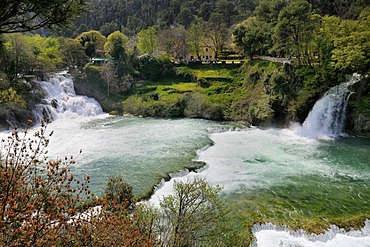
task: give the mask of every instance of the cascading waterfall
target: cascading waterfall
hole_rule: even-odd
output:
[[[56,118],[57,116],[62,114],[67,115],[70,117],[85,116],[96,116],[103,113],[103,111],[100,105],[95,99],[80,95],[76,95],[72,78],[72,76],[66,73],[59,73],[49,78],[48,81],[39,81],[40,86],[45,90],[46,96],[42,104],[37,106],[34,112],[35,117],[38,122],[42,119],[48,118],[52,120]]]
[[[345,119],[347,106],[351,93],[348,86],[352,85],[360,79],[358,75],[353,75],[348,82],[341,84],[330,89],[321,99],[317,101],[304,122],[300,133],[308,137],[319,138],[324,136],[329,137],[336,137],[345,135],[344,130]]]

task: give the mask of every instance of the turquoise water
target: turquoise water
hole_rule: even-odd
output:
[[[101,193],[109,176],[121,174],[133,187],[134,193],[141,196],[149,192],[164,178],[168,177],[168,173],[175,173],[199,165],[191,161],[196,155],[196,151],[212,144],[207,134],[214,129],[222,128],[222,124],[202,120],[180,119],[174,120],[113,117],[100,117],[102,118],[68,119],[59,119],[48,127],[54,130],[55,134],[50,143],[50,157],[61,157],[72,154],[76,154],[82,148],[82,152],[77,159],[77,163],[73,170],[76,175],[80,176],[91,175],[91,190],[97,194]]]
[[[48,157],[53,158],[75,155],[77,163],[71,170],[78,176],[91,175],[91,190],[97,194],[101,193],[109,176],[120,174],[133,186],[135,194],[141,196],[151,192],[160,181],[171,173],[178,173],[189,167],[197,166],[195,160],[207,164],[204,168],[196,173],[192,172],[183,174],[160,186],[156,191],[151,200],[155,203],[165,195],[171,194],[171,185],[175,179],[187,179],[194,176],[202,176],[212,184],[218,184],[224,187],[222,192],[232,204],[239,206],[241,211],[265,210],[266,216],[271,217],[296,217],[298,222],[301,218],[321,218],[324,222],[336,217],[349,217],[353,215],[370,212],[370,139],[353,137],[334,139],[315,139],[303,136],[294,129],[235,128],[235,124],[225,124],[193,119],[154,119],[99,116],[94,118],[61,116],[47,127],[49,131],[53,130],[56,134],[51,138]],[[78,155],[80,148],[83,152]]]
[[[150,200],[156,205],[162,197],[171,193],[173,182],[199,176],[206,178],[211,184],[223,186],[222,194],[230,205],[234,206],[243,216],[249,217],[246,222],[250,225],[257,217],[280,223],[288,222],[299,228],[307,221],[313,220],[329,223],[336,218],[348,219],[356,215],[369,215],[370,203],[370,139],[351,137],[332,139],[337,136],[345,136],[340,127],[344,118],[343,112],[337,117],[338,108],[345,110],[345,105],[328,95],[316,103],[310,119],[304,127],[298,125],[289,129],[274,129],[246,128],[233,123],[216,123],[211,121],[191,119],[153,119],[147,118],[113,117],[103,114],[101,108],[95,100],[74,94],[72,78],[68,75],[58,74],[48,82],[40,82],[49,95],[48,101],[58,99],[58,108],[54,109],[50,104],[40,105],[39,115],[47,108],[55,119],[48,127],[48,131],[55,131],[49,146],[49,159],[55,159],[73,155],[77,163],[71,168],[73,173],[80,177],[91,175],[91,191],[100,196],[110,175],[122,175],[128,183],[132,185],[135,195],[142,196],[150,194],[154,188],[158,186]],[[326,235],[316,237],[303,232],[291,233],[288,229],[273,225],[255,226],[253,231],[257,239],[256,246],[369,246],[370,236],[370,220],[361,232],[346,233],[333,227]],[[195,168],[205,164],[204,168],[195,172],[182,172],[188,168]],[[165,183],[161,180],[169,178],[168,173],[173,178]],[[9,133],[0,133],[0,138],[5,138]],[[347,94],[346,87],[339,87],[343,93]],[[333,124],[333,119],[340,121]]]

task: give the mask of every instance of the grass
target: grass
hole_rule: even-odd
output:
[[[211,117],[223,111],[223,118],[229,120],[229,109],[233,102],[237,101],[243,96],[243,81],[239,71],[232,67],[228,68],[220,66],[205,66],[200,68],[178,67],[176,72],[177,76],[176,78],[159,81],[143,83],[140,87],[136,88],[136,92],[128,97],[140,97],[144,103],[145,107],[149,108],[153,107],[158,109],[158,105],[173,104],[183,110],[187,107],[187,103],[181,107],[177,103],[192,99],[191,104],[195,104],[200,107],[198,113],[204,111],[200,108],[205,108],[210,111],[203,116]],[[137,102],[137,100],[125,100],[124,105],[131,103]],[[155,110],[148,110],[151,114],[159,111]],[[126,109],[137,109],[137,107],[126,107]],[[179,111],[173,111],[178,115]],[[133,111],[128,113],[136,114]],[[219,115],[216,116],[219,120]],[[193,102],[198,101],[198,103]]]

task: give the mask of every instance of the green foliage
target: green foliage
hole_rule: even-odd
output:
[[[310,4],[305,0],[299,0],[290,2],[286,7],[281,10],[278,16],[278,21],[275,27],[274,34],[275,47],[274,50],[283,54],[297,56],[300,64],[300,60],[301,56],[305,53],[305,48],[304,44],[307,43],[310,38],[310,34],[312,33],[313,26],[310,17],[312,13]]]
[[[76,66],[80,68],[82,68],[86,63],[88,59],[88,58],[85,53],[84,47],[80,43],[75,40],[66,38],[68,39],[63,39],[61,40],[60,51],[63,57],[62,62],[67,66],[72,66],[70,67]]]
[[[90,30],[92,31],[87,31],[80,34],[74,39],[81,44],[85,49],[85,53],[88,57],[92,58],[95,57],[99,57],[102,55],[97,52],[104,50],[104,46],[106,42],[106,37],[103,36],[100,32],[95,30]]]
[[[271,29],[270,25],[266,22],[260,21],[254,17],[251,17],[243,23],[238,26],[233,33],[235,45],[245,52],[243,53],[251,58],[255,55],[266,53],[268,49],[272,46],[271,34],[270,29]]]
[[[184,117],[183,111],[185,107],[185,103],[182,97],[177,97],[173,99],[165,100],[157,100],[159,94],[151,93],[152,94],[147,94],[143,97],[137,96],[131,96],[123,102],[123,108],[124,112],[133,114],[138,116],[153,117],[161,117],[165,118],[172,117]]]
[[[27,42],[26,37],[20,34],[7,34],[9,35],[3,35],[2,47],[1,45],[0,50],[0,54],[1,58],[0,63],[2,68],[1,69],[4,73],[9,81],[15,80],[18,76],[18,74],[25,73],[32,68],[31,64],[35,62],[35,58]]]
[[[124,181],[123,176],[115,175],[117,176],[109,176],[108,180],[104,189],[105,193],[105,196],[107,200],[113,203],[124,204],[128,207],[129,206],[133,203],[134,196],[133,195],[132,188],[128,183]]]
[[[176,76],[180,78],[182,78],[180,79],[187,82],[191,82],[196,81],[197,77],[193,70],[187,67],[180,67],[176,68]]]
[[[217,12],[227,24],[228,28],[237,22],[246,18],[252,13],[258,3],[258,0],[234,2],[234,1],[217,0],[213,1],[198,1],[186,0],[181,2],[177,0],[161,1],[145,1],[139,4],[132,0],[124,1],[120,1],[100,0],[102,1],[91,0],[89,6],[89,11],[77,19],[75,26],[68,30],[64,30],[64,33],[71,37],[75,36],[79,33],[76,30],[84,31],[89,30],[101,30],[103,32],[107,25],[112,25],[125,28],[125,34],[134,34],[142,30],[152,26],[157,26],[163,29],[180,24],[188,27],[195,20],[209,21],[211,13]],[[103,34],[108,35],[108,33]]]
[[[195,118],[202,118],[214,120],[222,120],[223,118],[222,106],[214,103],[208,102],[206,96],[202,94],[198,93],[194,93],[190,95],[189,95],[186,101],[186,107],[184,110],[184,114],[186,117]]]
[[[239,100],[242,96],[243,92],[238,82],[234,81],[237,76],[237,72],[223,67],[217,68],[213,68],[191,69],[187,67],[176,67],[177,76],[169,78],[160,82],[151,82],[136,88],[136,94],[126,99],[123,103],[124,111],[135,115],[163,117],[182,117],[184,116],[196,118],[202,118],[215,120],[232,119],[230,112],[232,111],[231,106],[233,102]],[[206,86],[200,84],[203,80],[207,81]]]
[[[166,226],[162,224],[163,216],[160,211],[161,210],[147,203],[143,202],[136,204],[135,210],[136,220],[135,225],[147,236],[151,239],[155,239],[158,238],[163,230]],[[159,241],[155,244],[160,247],[161,240],[157,240]]]
[[[218,196],[221,189],[219,186],[212,187],[203,179],[195,178],[194,180],[185,182],[174,182],[175,194],[163,198],[160,204],[163,210],[165,218],[168,222],[167,236],[169,236],[165,244],[172,246],[193,246],[197,241],[201,241],[206,236],[205,233],[214,228],[217,222],[220,218],[220,208],[221,202]]]
[[[116,31],[120,30],[120,28],[118,24],[116,22],[112,21],[113,22],[106,23],[101,26],[100,27],[99,31],[101,32],[103,36],[107,37],[108,36],[112,33]]]
[[[370,45],[370,32],[369,28],[370,22],[370,13],[369,9],[365,9],[360,16],[359,20],[350,20],[342,21],[337,28],[339,32],[335,35],[334,40],[334,46],[332,58],[332,65],[336,71],[341,71],[347,73],[353,73],[355,72],[363,74],[369,72],[370,70],[369,64],[370,60],[370,51],[369,53]]]
[[[204,35],[205,30],[204,23],[203,23],[199,21],[196,21],[191,23],[189,28],[188,31],[188,40],[189,52],[195,55],[197,60],[199,56],[200,57],[202,43],[202,39]]]
[[[104,45],[104,49],[107,55],[118,61],[119,60],[125,59],[126,54],[128,50],[128,38],[124,34],[119,31],[116,31],[112,33],[107,37],[107,41]]]
[[[38,35],[31,36],[25,36],[27,39],[27,44],[31,47],[32,52],[36,59],[38,68],[45,72],[49,72],[53,71],[57,68],[62,64],[62,56],[60,52],[60,40],[56,38],[52,37],[45,38]]]
[[[22,108],[26,108],[26,101],[17,93],[18,92],[11,87],[0,92],[0,103],[4,106],[8,107],[9,108],[17,109],[18,107]]]
[[[156,51],[157,47],[158,47],[157,38],[157,32],[155,28],[154,27],[150,27],[150,28],[142,30],[138,33],[139,40],[137,46],[141,54],[151,54]]]
[[[165,67],[158,58],[155,57],[150,55],[143,55],[139,57],[138,70],[140,74],[144,79],[149,80],[155,81],[159,80],[164,71],[162,71],[162,68]]]

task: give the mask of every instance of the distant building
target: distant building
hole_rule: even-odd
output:
[[[113,62],[114,60],[111,58],[95,58],[95,57],[91,59],[90,63],[94,65],[99,65],[99,66],[109,62]]]

